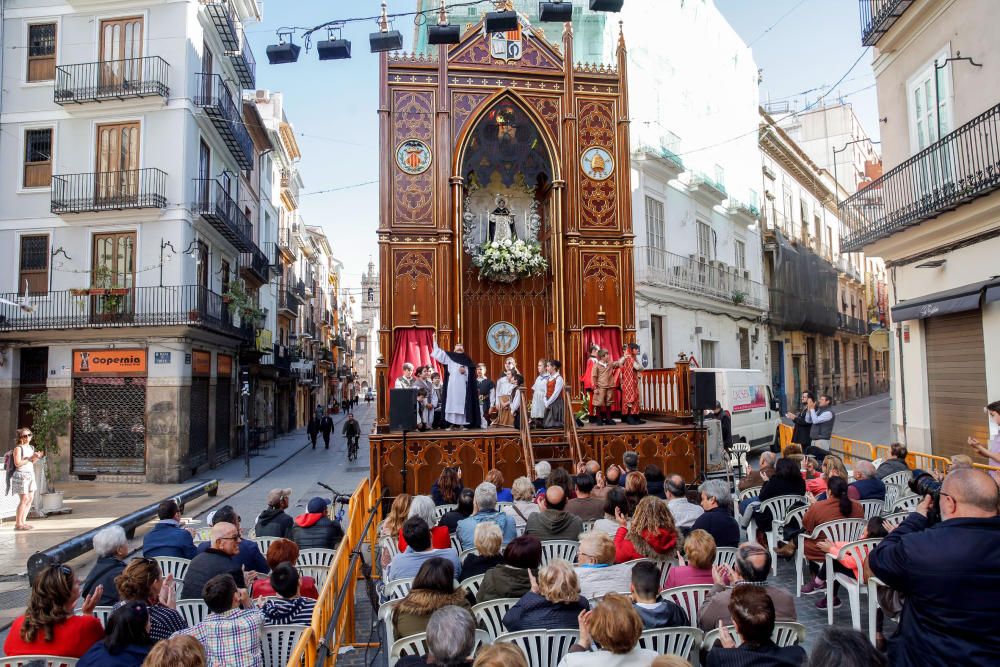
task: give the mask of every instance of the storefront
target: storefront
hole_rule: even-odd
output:
[[[209,426],[209,407],[212,363],[211,362],[211,351],[193,350],[191,354],[190,420],[189,441],[187,464],[189,468],[197,468],[208,462]]]
[[[231,458],[232,452],[232,443],[231,432],[233,408],[232,390],[233,384],[233,356],[219,353],[216,359],[215,410],[215,436],[214,463],[217,465]]]

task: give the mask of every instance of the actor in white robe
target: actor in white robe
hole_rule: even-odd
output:
[[[445,420],[453,426],[468,426],[469,421],[465,413],[466,409],[467,387],[470,380],[468,370],[464,365],[454,362],[445,351],[440,349],[435,342],[432,352],[432,357],[448,370],[448,377],[444,415]],[[464,353],[464,347],[457,345],[455,349],[455,353]]]

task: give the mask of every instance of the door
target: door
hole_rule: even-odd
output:
[[[213,99],[213,80],[214,58],[207,42],[203,43],[202,68],[202,86],[201,95],[204,102],[209,104]]]
[[[662,350],[663,348],[663,316],[653,315],[650,319],[651,334],[652,368],[663,368]]]
[[[198,175],[196,199],[199,203],[202,211],[208,210],[210,198],[211,158],[211,150],[204,140],[200,140],[199,150]]]
[[[91,320],[95,323],[132,321],[134,314],[134,304],[135,244],[136,238],[133,232],[98,234],[94,235],[91,283],[93,288],[100,288],[100,292],[92,288],[91,304]]]
[[[134,86],[140,85],[142,81],[142,55],[143,21],[142,16],[100,21],[100,83],[102,91],[111,92],[118,90],[124,91]]]
[[[787,402],[785,391],[785,379],[784,346],[783,342],[771,340],[770,362],[771,368],[771,385],[775,394],[781,403],[781,409],[783,413]]]
[[[96,154],[95,179],[97,205],[103,208],[108,208],[125,206],[137,200],[139,194],[138,181],[139,172],[140,126],[139,122],[128,122],[98,125]]]
[[[935,63],[944,63],[950,54],[945,50],[908,82],[907,86],[911,149],[914,155],[937,141],[951,131],[951,95],[950,64],[938,69]],[[936,188],[940,188],[950,172],[946,158],[947,151],[935,151],[933,155],[919,162],[916,196],[930,195]]]

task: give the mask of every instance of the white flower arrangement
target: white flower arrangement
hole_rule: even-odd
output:
[[[472,256],[473,264],[479,268],[479,278],[501,282],[513,282],[521,278],[545,274],[548,267],[547,260],[543,257],[540,243],[506,239],[502,241],[493,241],[482,244]]]

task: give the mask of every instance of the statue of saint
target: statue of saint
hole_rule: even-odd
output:
[[[508,208],[506,199],[501,193],[495,196],[495,208],[489,216],[489,240],[495,242],[512,241],[516,239],[515,224],[515,218]]]

